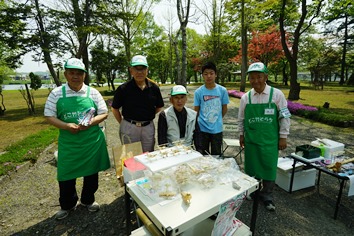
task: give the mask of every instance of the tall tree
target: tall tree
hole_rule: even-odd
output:
[[[44,7],[40,7],[39,0],[32,0],[34,7],[35,11],[33,12],[35,21],[37,25],[36,29],[36,33],[34,35],[37,40],[33,42],[40,47],[40,51],[39,55],[43,53],[44,62],[45,62],[52,77],[56,85],[60,87],[61,83],[54,67],[52,58],[51,53],[53,49],[58,47],[58,40],[55,38],[59,38],[58,32],[53,33],[53,31],[49,31],[50,26],[45,24],[45,20],[43,15],[44,11]]]
[[[86,68],[90,69],[89,60],[88,46],[95,40],[90,37],[97,35],[97,22],[95,18],[95,14],[97,6],[97,1],[93,0],[61,0],[56,3],[61,3],[60,9],[57,10],[55,15],[57,20],[63,24],[62,31],[62,35],[65,36],[68,41],[71,45],[71,54],[75,57],[83,60]],[[90,80],[89,71],[85,79],[85,84],[89,84]]]
[[[249,62],[248,55],[248,39],[249,31],[258,30],[262,30],[269,27],[270,25],[274,24],[274,19],[272,19],[270,12],[273,7],[275,3],[273,2],[268,3],[268,1],[244,0],[231,0],[226,3],[225,8],[228,14],[228,23],[234,35],[236,40],[240,41],[242,46],[241,49],[241,78],[240,91],[245,91],[246,79],[247,75],[246,73]],[[235,61],[231,58],[230,56],[231,61]]]
[[[114,91],[115,87],[114,81],[118,74],[124,74],[122,73],[125,69],[125,63],[119,63],[125,60],[125,58],[123,50],[115,49],[112,43],[112,38],[110,37],[105,38],[101,37],[97,41],[95,45],[91,49],[92,65],[91,69],[95,72],[97,81],[102,81],[106,79],[109,87]]]
[[[211,60],[218,62],[223,54],[221,44],[222,37],[226,32],[227,28],[226,26],[224,13],[225,5],[226,0],[219,0],[221,1],[213,0],[204,1],[204,7],[196,6],[202,13],[207,20],[208,28],[207,34],[210,34],[209,39],[207,44],[211,46]]]
[[[248,40],[247,35],[248,29],[248,25],[245,20],[245,13],[246,15],[245,8],[245,0],[242,0],[241,3],[241,37],[242,53],[241,72],[241,76],[240,91],[245,92],[246,78],[246,73],[248,65],[248,50],[247,52],[248,44]]]
[[[328,80],[330,81],[333,74],[336,74],[340,69],[340,50],[331,46],[325,38],[316,38],[312,36],[307,36],[309,37],[304,38],[301,43],[303,48],[301,55],[299,58],[299,64],[311,73],[311,81],[314,85],[319,84],[322,86],[324,82]]]
[[[267,66],[272,63],[275,63],[284,56],[282,47],[281,42],[281,37],[280,32],[274,24],[263,32],[259,31],[252,31],[252,36],[248,46],[248,50],[249,56],[252,61],[261,61]],[[288,47],[291,46],[287,43]],[[287,42],[287,38],[286,41]]]
[[[287,15],[297,11],[297,4],[289,4],[287,0],[281,0],[280,11],[279,23],[281,35],[281,41],[284,52],[287,59],[289,63],[290,69],[290,89],[288,97],[289,100],[298,100],[300,97],[300,85],[297,81],[297,73],[298,71],[297,64],[299,48],[299,43],[301,35],[311,26],[312,22],[319,14],[322,7],[322,0],[317,1],[313,1],[312,7],[310,7],[306,4],[307,0],[299,0],[301,8],[301,12],[299,16],[298,22],[295,28],[294,32],[291,32],[292,40],[292,45],[291,49],[289,48],[286,40],[287,36],[286,37],[287,32],[289,33],[291,26],[285,26]],[[290,29],[287,31],[286,29]],[[304,21],[309,20],[306,22]]]
[[[121,1],[111,1],[101,2],[99,5],[99,18],[102,25],[103,31],[108,34],[115,38],[115,45],[123,44],[125,52],[125,60],[124,64],[128,65],[133,53],[142,54],[147,54],[140,48],[133,48],[133,39],[144,30],[142,26],[149,11],[155,2],[158,2],[158,0],[140,0],[134,1],[125,0]],[[127,71],[129,78],[130,76],[128,70]]]
[[[190,12],[191,1],[189,0],[177,0],[176,3],[177,9],[177,13],[180,24],[179,30],[181,35],[182,46],[182,50],[181,63],[182,63],[181,70],[181,75],[180,80],[176,80],[176,84],[186,85],[187,77],[187,25],[189,20]]]
[[[1,32],[0,36],[0,40],[2,47],[8,49],[4,54],[2,50],[2,62],[7,64],[6,65],[11,68],[15,68],[22,64],[21,57],[31,50],[27,47],[31,40],[31,39],[26,33],[27,22],[26,24],[27,17],[31,10],[31,7],[25,4],[11,1],[0,1],[0,28]]]
[[[354,10],[353,2],[346,0],[332,0],[328,1],[329,6],[324,17],[326,24],[326,29],[325,34],[335,34],[340,41],[340,45],[342,46],[341,67],[340,76],[340,84],[343,85],[348,78],[348,73],[346,73],[346,69],[348,65],[346,61],[347,51],[350,46],[354,45]]]

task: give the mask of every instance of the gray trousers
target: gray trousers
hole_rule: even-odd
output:
[[[143,152],[150,152],[154,151],[155,139],[155,127],[153,121],[151,121],[149,125],[141,127],[135,125],[125,120],[123,120],[120,124],[119,134],[121,141],[122,144],[126,144],[132,142],[136,142],[140,141],[142,145]]]
[[[259,194],[260,200],[265,201],[273,201],[273,189],[275,185],[275,181],[272,181],[262,180],[262,185]]]

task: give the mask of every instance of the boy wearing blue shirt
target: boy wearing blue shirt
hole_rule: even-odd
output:
[[[223,133],[223,118],[227,112],[227,105],[229,102],[229,97],[226,88],[216,83],[215,80],[217,76],[217,72],[216,65],[212,62],[208,62],[202,66],[202,74],[204,81],[204,85],[200,86],[195,92],[194,97],[194,109],[197,113],[199,119],[197,119],[200,129],[198,137],[199,143],[196,148],[200,152],[204,155],[221,155],[222,151]]]

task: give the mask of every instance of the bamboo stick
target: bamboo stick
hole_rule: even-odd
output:
[[[342,165],[347,163],[354,162],[354,158],[349,158],[351,159],[347,159],[339,163],[343,164]],[[331,169],[336,166],[334,165],[337,163],[333,163],[331,164],[330,164],[326,166],[328,169]]]
[[[154,236],[163,236],[163,235],[153,223],[140,208],[137,208],[136,210],[136,214],[137,214],[139,218],[143,223],[146,227],[149,232]]]

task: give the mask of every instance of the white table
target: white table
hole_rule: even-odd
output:
[[[221,185],[208,189],[204,189],[194,186],[190,186],[184,189],[192,194],[191,204],[188,206],[183,202],[181,198],[177,198],[170,202],[164,205],[160,204],[143,193],[136,183],[136,181],[132,181],[126,184],[126,207],[130,207],[130,196],[164,235],[178,235],[203,221],[219,211],[219,206],[228,200],[246,191],[251,193],[257,190],[259,185],[257,180],[242,173],[242,181],[237,183],[242,187],[238,190],[234,189],[231,183],[227,185]],[[257,207],[254,206],[252,214],[251,230],[252,232],[252,225],[255,225]],[[127,219],[127,224],[130,224],[130,218]],[[255,201],[254,205],[258,205],[258,201]],[[130,225],[126,227],[130,229]]]

